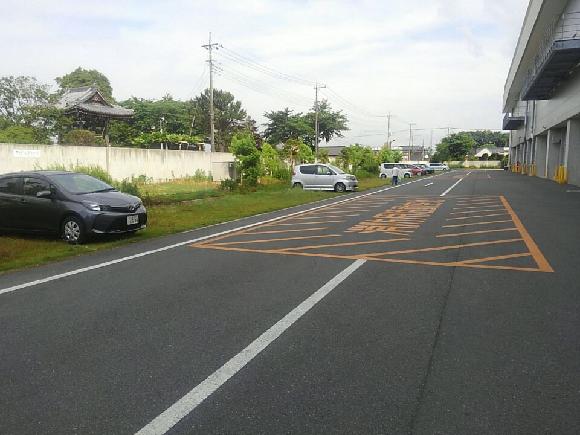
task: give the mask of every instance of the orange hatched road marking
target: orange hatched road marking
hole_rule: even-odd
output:
[[[317,227],[315,228],[303,228],[299,229],[277,230],[269,230],[265,231],[249,232],[245,232],[244,234],[252,235],[259,234],[269,234],[284,233],[295,232],[314,231],[318,231],[323,230],[328,228],[326,227]]]
[[[248,252],[259,253],[268,253],[286,255],[342,259],[365,259],[371,261],[393,263],[414,264],[438,266],[453,267],[462,267],[484,269],[493,269],[521,271],[538,272],[542,271],[541,269],[525,267],[519,267],[496,265],[473,264],[458,262],[445,262],[423,261],[389,258],[382,258],[368,257],[364,255],[346,255],[324,254],[276,250],[266,250],[243,248],[232,248],[219,246],[205,245],[198,245],[199,248],[206,248],[228,251]]]
[[[280,249],[280,251],[295,251],[307,249],[314,249],[332,247],[337,247],[352,246],[369,244],[384,243],[396,242],[401,241],[407,241],[411,239],[405,238],[396,238],[394,239],[390,239],[378,240],[355,242],[350,242],[331,244],[313,245]]]
[[[508,214],[507,211],[499,213],[483,215],[467,216],[463,217],[449,218],[446,219],[447,221],[452,220],[460,220],[478,218],[489,217],[498,216],[502,216],[506,214]]]
[[[527,257],[533,255],[529,252],[525,252],[527,253],[519,253],[511,254],[496,256],[481,258],[462,260],[461,262],[465,264],[479,263],[482,262],[494,261],[504,259],[516,258],[523,257]]]
[[[481,205],[475,206],[456,207],[454,207],[454,210],[459,209],[477,209],[497,207],[502,208],[502,204],[494,204],[496,205],[491,205],[479,206]]]
[[[484,242],[465,243],[467,244],[450,245],[435,247],[422,248],[393,251],[379,252],[378,253],[364,254],[367,256],[374,256],[372,257],[387,255],[393,255],[413,253],[426,252],[446,250],[466,248],[465,247],[481,246],[499,244],[511,243],[524,240],[523,239],[515,238],[513,239],[500,240]]]
[[[383,243],[402,242],[410,242],[409,234],[400,234],[400,238],[334,243],[324,243],[313,245],[264,249],[263,245],[253,248],[242,246],[246,244],[258,245],[273,242],[335,237],[345,237],[345,233],[314,236],[307,236],[223,242],[215,243],[219,240],[237,235],[288,233],[295,231],[320,231],[327,227],[251,232],[243,230],[193,245],[194,247],[230,251],[264,253],[337,259],[365,259],[378,262],[437,266],[534,272],[553,272],[552,268],[505,198],[499,196],[503,209],[470,211],[450,214],[463,215],[459,217],[447,218],[446,220],[460,220],[509,215],[511,219],[462,223],[442,226],[444,228],[463,227],[512,222],[514,227],[507,228],[444,234],[438,234],[436,238],[517,231],[519,236],[514,238],[411,249],[402,249],[380,252],[357,254],[334,254],[315,252],[304,252],[308,250],[367,245],[379,245]],[[458,261],[432,261],[409,258],[396,258],[396,256],[407,254],[424,253],[481,246],[509,244],[524,243],[528,252],[512,253],[481,258],[469,258]],[[536,264],[535,267],[516,266],[504,264],[488,264],[492,261],[531,257]],[[295,224],[306,225],[321,224],[320,219],[328,219],[330,216],[317,216],[313,213],[307,216],[282,219],[288,222],[298,219],[309,219],[311,222],[302,222]],[[415,227],[416,222],[400,222],[404,226]],[[413,220],[420,215],[409,215]],[[273,225],[267,224],[263,226],[281,225],[277,222]],[[472,213],[488,213],[478,215]]]
[[[475,231],[458,233],[446,234],[435,235],[439,238],[444,237],[454,237],[466,235],[478,234],[482,234],[495,232],[516,231],[517,231],[517,228],[513,227],[512,228],[496,229]]]
[[[537,264],[540,269],[545,272],[555,272],[551,266],[547,260],[541,252],[539,248],[526,229],[521,222],[521,221],[512,208],[504,196],[502,195],[500,198],[506,209],[512,218],[523,239]]]
[[[464,214],[481,213],[492,212],[496,212],[500,210],[498,209],[491,209],[493,210],[486,209],[483,209],[479,210],[468,211],[458,212],[451,212],[450,215]]]
[[[466,205],[473,206],[477,206],[484,207],[488,205],[496,205],[499,203],[495,200],[491,201],[479,202],[460,202],[458,201],[454,204],[461,206],[468,206]]]
[[[278,223],[264,224],[263,226],[271,227],[276,226],[285,226],[306,225],[312,225],[330,223],[337,223],[344,222],[344,220],[324,220],[326,221],[306,222],[282,223]]]
[[[321,238],[342,237],[338,234],[332,234],[330,235],[308,236],[295,237],[279,238],[261,239],[241,241],[227,242],[210,243],[204,245],[211,246],[222,246],[240,244],[246,244],[263,243],[280,241],[299,240]],[[196,244],[191,246],[197,246]]]
[[[441,228],[461,227],[468,226],[480,225],[484,225],[500,223],[511,222],[511,220],[498,220],[494,221],[489,221],[479,222],[465,223],[449,225],[445,225]]]

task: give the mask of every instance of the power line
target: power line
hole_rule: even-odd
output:
[[[280,79],[293,82],[307,86],[315,85],[315,82],[302,77],[281,72],[275,69],[259,63],[256,61],[248,57],[221,45],[220,47],[225,51],[224,55],[237,60],[238,62],[243,63],[247,66]]]
[[[310,98],[300,94],[289,91],[286,89],[271,83],[267,83],[262,80],[258,78],[252,77],[229,65],[223,64],[221,62],[217,64],[216,69],[219,71],[226,71],[242,79],[252,83],[258,87],[262,88],[266,87],[267,88],[273,89],[278,92],[296,100],[301,100],[301,102],[306,102],[310,103]]]

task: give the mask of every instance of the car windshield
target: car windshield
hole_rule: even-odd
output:
[[[106,183],[91,176],[83,174],[78,174],[75,173],[71,174],[66,174],[52,175],[50,178],[67,191],[74,194],[83,194],[101,192],[115,190],[114,188]]]
[[[339,174],[345,174],[345,172],[339,168],[333,165],[326,165],[330,168],[336,173]]]

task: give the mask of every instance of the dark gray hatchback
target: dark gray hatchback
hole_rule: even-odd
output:
[[[147,212],[140,199],[134,196],[122,193],[111,186],[91,176],[79,173],[58,171],[35,171],[0,175],[0,229],[22,232],[38,232],[58,234],[71,243],[82,243],[93,233],[119,233],[134,232],[146,227],[147,219]]]

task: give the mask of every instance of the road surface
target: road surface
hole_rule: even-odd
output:
[[[393,188],[349,195],[0,276],[0,433],[4,434],[287,433],[580,433],[580,191],[544,180],[496,171],[454,171]]]

